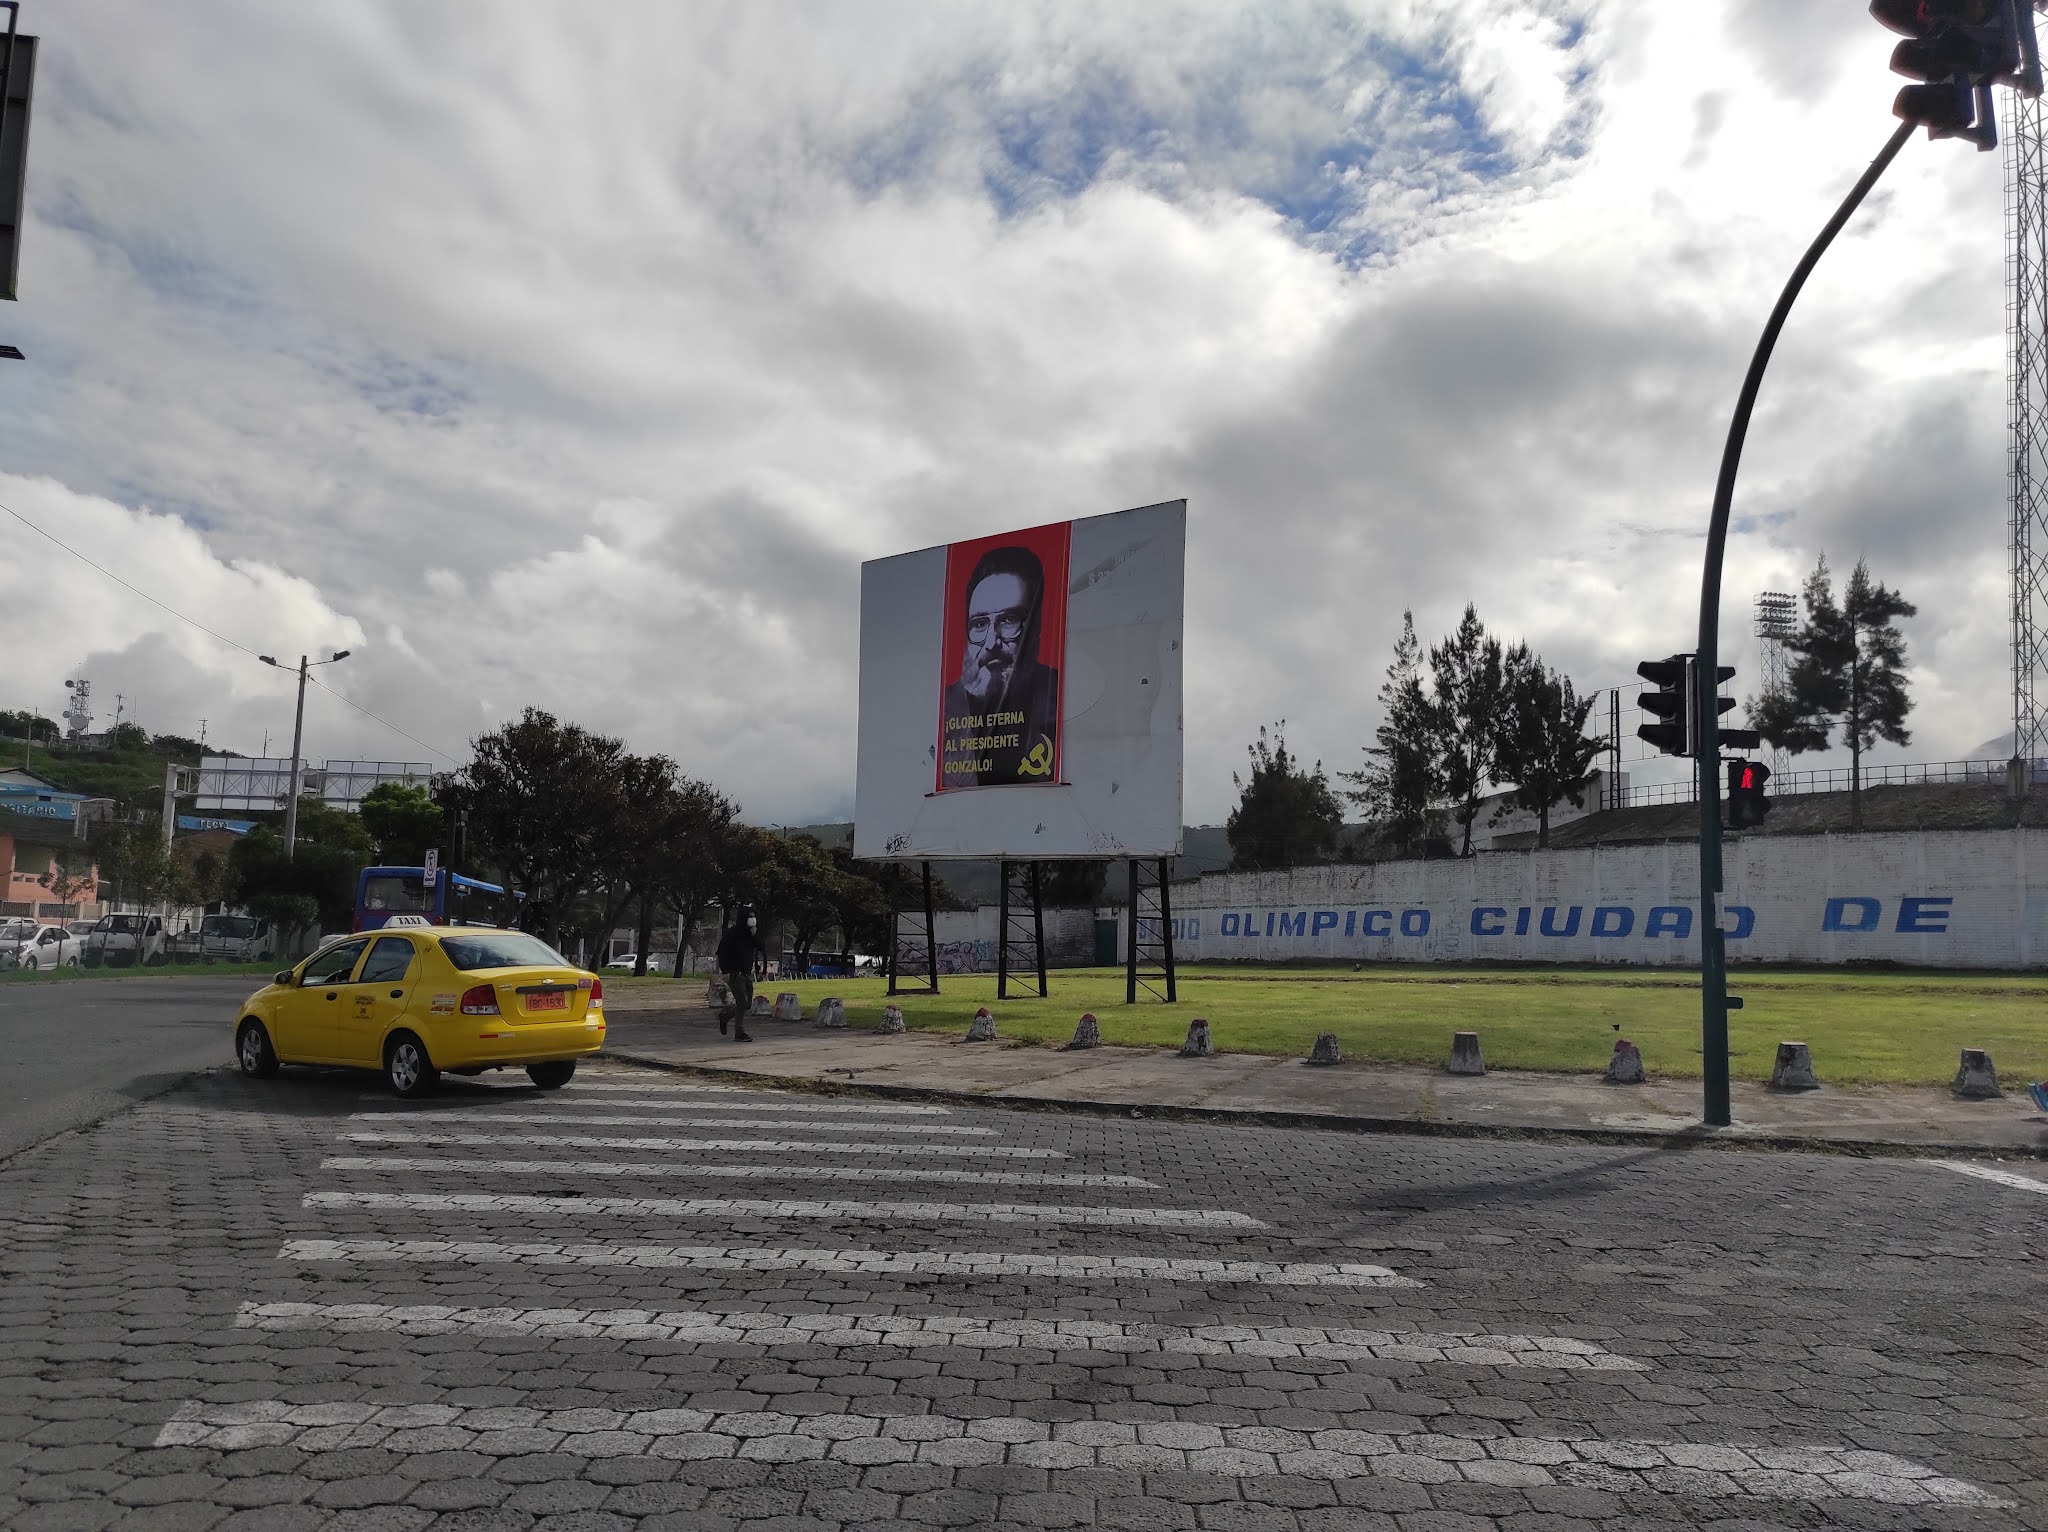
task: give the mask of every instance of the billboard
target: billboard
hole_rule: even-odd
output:
[[[199,811],[225,812],[274,811],[283,809],[290,794],[292,763],[290,758],[255,758],[207,755],[202,757],[194,807]]]
[[[1176,502],[1034,527],[871,561],[862,565],[855,856],[883,860],[1121,858],[1179,854],[1182,792],[1182,639],[1186,502]]]

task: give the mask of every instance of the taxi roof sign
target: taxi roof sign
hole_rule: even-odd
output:
[[[385,928],[405,927],[430,928],[433,923],[425,916],[417,914],[393,914],[384,921]]]

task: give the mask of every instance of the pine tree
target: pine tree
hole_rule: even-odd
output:
[[[1375,734],[1376,745],[1367,748],[1368,761],[1358,772],[1340,773],[1340,779],[1352,785],[1343,796],[1363,809],[1368,818],[1380,825],[1398,853],[1423,854],[1442,814],[1433,805],[1439,791],[1436,730],[1431,702],[1423,686],[1420,648],[1411,611],[1404,611],[1402,632],[1378,695],[1384,717]]]
[[[1782,692],[1757,700],[1751,720],[1767,742],[1794,755],[1826,749],[1838,725],[1840,742],[1851,752],[1851,825],[1861,828],[1861,759],[1880,740],[1903,746],[1911,742],[1903,721],[1911,706],[1905,679],[1906,645],[1895,619],[1917,615],[1917,608],[1898,593],[1871,579],[1865,560],[1856,564],[1840,605],[1836,602],[1824,553],[1802,591],[1807,618],[1800,630],[1783,642],[1795,657]]]
[[[1494,777],[1500,738],[1505,688],[1504,656],[1500,641],[1487,633],[1472,604],[1468,604],[1456,632],[1429,651],[1432,693],[1430,718],[1434,727],[1442,793],[1450,803],[1452,817],[1462,830],[1460,856],[1470,856],[1472,829],[1482,799]]]
[[[1274,725],[1270,743],[1265,725],[1260,727],[1258,740],[1248,747],[1252,767],[1249,779],[1232,773],[1242,797],[1225,824],[1233,854],[1232,868],[1242,870],[1278,870],[1329,859],[1343,821],[1340,807],[1330,789],[1320,761],[1306,771],[1286,749],[1283,720]]]
[[[1590,768],[1606,743],[1583,732],[1594,698],[1578,696],[1569,677],[1548,667],[1522,644],[1506,656],[1506,711],[1498,743],[1497,779],[1514,784],[1513,805],[1538,816],[1538,847],[1549,846],[1550,809],[1561,800],[1581,805],[1591,778]]]

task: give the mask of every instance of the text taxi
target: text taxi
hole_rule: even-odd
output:
[[[267,1079],[286,1063],[382,1068],[395,1093],[410,1098],[433,1092],[442,1071],[473,1075],[487,1068],[523,1067],[538,1087],[555,1090],[572,1079],[578,1057],[598,1051],[606,1038],[601,982],[528,933],[487,928],[434,926],[421,916],[397,916],[378,931],[333,941],[253,995],[242,1006],[236,1025],[236,1055],[244,1074]]]

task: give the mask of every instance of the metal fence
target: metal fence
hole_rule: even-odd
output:
[[[1862,768],[1862,787],[1912,785],[2006,785],[2010,779],[2010,763],[1998,759],[1905,764],[1871,765]],[[1850,791],[1851,768],[1843,767],[1809,771],[1785,772],[1771,776],[1767,789],[1770,797]],[[1684,781],[1619,788],[1614,808],[1696,802],[1695,784],[1690,774]],[[2031,761],[2030,782],[2048,784],[2048,758]]]

